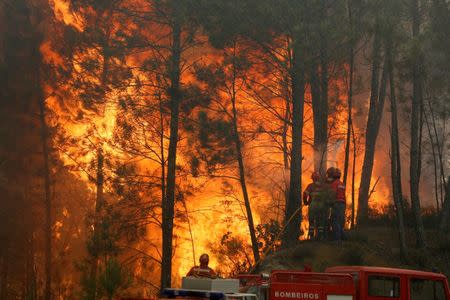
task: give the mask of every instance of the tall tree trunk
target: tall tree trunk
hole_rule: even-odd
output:
[[[439,136],[437,128],[436,119],[432,103],[431,102],[429,98],[427,102],[431,117],[431,122],[435,138],[436,143],[436,147],[438,156],[437,157],[439,162],[438,167],[439,165],[440,177],[440,189],[441,201],[443,201],[444,197],[444,192],[446,184],[446,180],[445,182],[446,177],[444,169],[444,164],[443,147],[445,144],[445,138],[440,139]],[[445,124],[445,115],[443,119],[444,121],[444,126]],[[445,134],[445,130],[443,130],[444,135]]]
[[[174,208],[175,202],[176,176],[176,161],[178,137],[179,119],[179,107],[181,99],[180,82],[181,38],[181,26],[178,14],[175,14],[172,26],[172,42],[169,74],[171,87],[170,88],[170,108],[171,112],[170,127],[170,134],[168,154],[167,180],[166,197],[162,204],[162,238],[163,244],[161,274],[161,291],[171,286],[172,259],[173,245]]]
[[[396,210],[398,224],[398,228],[401,256],[405,259],[407,256],[407,252],[405,230],[404,220],[402,184],[400,151],[398,127],[398,119],[396,95],[395,86],[393,64],[394,61],[393,56],[393,51],[392,38],[388,36],[386,44],[386,54],[388,61],[389,82],[390,88],[391,119],[391,178],[394,202]]]
[[[372,65],[372,69],[371,90],[369,112],[366,131],[365,151],[360,185],[359,189],[358,206],[358,224],[363,226],[368,217],[368,203],[370,184],[372,175],[374,160],[376,142],[378,134],[383,111],[386,91],[387,77],[387,72],[386,63],[384,63],[381,81],[379,81],[379,77],[381,62],[381,41],[379,25],[378,23],[373,42]]]
[[[286,86],[286,96],[285,101],[286,109],[283,122],[283,154],[284,166],[283,175],[284,193],[285,207],[284,214],[286,211],[287,204],[289,201],[289,182],[287,179],[287,175],[290,169],[291,161],[289,145],[288,137],[289,129],[292,128],[292,109],[291,105],[293,101],[292,100],[292,85],[291,76],[290,72],[286,72],[284,78]],[[286,66],[289,71],[292,67],[293,63],[292,50],[292,39],[288,34],[286,37],[286,41],[287,57]],[[282,223],[278,218],[278,220]]]
[[[447,182],[445,192],[445,199],[442,208],[440,224],[439,228],[441,232],[448,232],[449,221],[450,215],[450,175],[447,179]]]
[[[328,102],[328,85],[329,79],[328,64],[329,62],[328,55],[327,26],[324,25],[324,30],[321,30],[320,35],[320,81],[321,91],[320,104],[321,102],[320,109],[321,109],[318,126],[320,134],[319,135],[319,141],[320,145],[318,145],[321,156],[320,167],[318,170],[323,174],[325,173],[327,168],[328,154],[328,117],[329,113]],[[321,16],[322,22],[327,22],[327,1],[322,1]]]
[[[441,182],[440,177],[438,174],[438,161],[436,149],[436,146],[431,128],[430,122],[427,115],[426,111],[424,109],[424,115],[425,123],[426,125],[431,147],[433,159],[433,163],[434,185],[434,190],[436,205],[436,211],[438,215],[440,211],[440,206],[439,195],[440,197],[439,188],[439,182],[440,184]]]
[[[237,78],[236,69],[236,44],[234,44],[233,53],[233,67],[232,92],[231,99],[232,105],[233,127],[233,136],[236,149],[239,171],[239,180],[240,182],[245,205],[248,224],[251,240],[253,253],[255,264],[257,264],[259,260],[259,253],[258,244],[256,236],[253,217],[245,178],[245,171],[242,152],[242,147],[238,129],[238,125],[236,103],[236,76]]]
[[[282,247],[288,247],[296,243],[300,234],[301,212],[301,189],[302,157],[303,124],[304,112],[305,75],[300,55],[301,52],[296,40],[294,41],[293,54],[293,64],[291,70],[291,81],[293,98],[292,125],[292,136],[291,159],[290,172],[289,195],[286,205],[285,218],[284,224],[285,230],[282,239]]]
[[[289,169],[289,158],[288,135],[291,119],[291,105],[292,99],[290,89],[290,85],[289,83],[290,79],[288,74],[284,72],[283,85],[285,92],[284,100],[285,104],[285,109],[283,123],[282,135],[283,155],[283,164],[285,170]],[[287,35],[286,40],[286,47],[288,55],[287,61],[285,62],[288,66],[292,66],[291,48],[290,43],[291,45],[291,40]],[[286,185],[285,197],[288,198],[287,191],[287,187]]]
[[[311,67],[311,72],[310,76],[312,99],[312,105],[314,124],[314,142],[313,146],[314,150],[314,170],[324,175],[327,167],[328,137],[328,55],[327,33],[325,29],[318,30],[319,31],[319,43],[318,62],[314,58]],[[327,20],[326,1],[321,1],[320,16],[320,25]],[[317,54],[313,52],[311,54],[313,57]]]
[[[37,69],[37,77],[36,88],[40,97],[39,102],[39,117],[41,128],[41,137],[44,179],[44,192],[45,214],[45,283],[44,300],[51,300],[51,286],[52,276],[51,272],[52,258],[52,253],[51,249],[52,241],[52,226],[51,207],[50,176],[49,159],[48,136],[48,127],[46,122],[45,107],[45,101],[41,86],[40,73],[40,68]]]
[[[345,154],[344,167],[343,180],[344,186],[347,186],[348,171],[350,156],[351,132],[353,124],[352,116],[353,100],[353,88],[354,66],[354,41],[353,36],[350,42],[349,57],[349,80],[348,91],[347,128],[346,139]],[[348,1],[348,6],[347,8],[348,12],[349,24],[351,34],[353,34],[353,23],[352,12],[351,1]],[[353,224],[353,219],[351,223]]]
[[[285,101],[286,110],[284,116],[282,133],[282,137],[283,157],[283,165],[285,170],[289,169],[289,156],[288,137],[288,133],[291,114],[290,109],[291,102],[290,99],[286,98]]]
[[[159,134],[160,150],[159,148],[160,154],[161,176],[161,203],[163,203],[165,199],[166,195],[166,172],[165,167],[166,169],[165,150],[164,146],[165,136],[164,115],[163,99],[162,101],[161,95],[158,95],[159,106],[160,130]]]
[[[96,186],[96,196],[94,220],[93,239],[93,249],[90,273],[90,278],[92,281],[92,293],[90,296],[92,300],[96,300],[98,292],[97,281],[97,277],[101,244],[100,237],[101,234],[99,230],[101,225],[104,206],[104,155],[102,146],[99,144],[97,151],[97,163]],[[110,44],[111,34],[111,27],[108,26],[106,34],[105,32],[106,39],[102,41],[101,51],[102,63],[102,71],[100,79],[102,91],[105,98],[108,90],[108,82],[109,84],[108,76],[110,73],[110,63],[111,55],[110,57],[111,48]],[[107,14],[107,23],[109,23],[112,16],[111,7],[109,7],[105,10],[98,11],[100,15]],[[97,18],[95,26],[100,27],[101,18]]]
[[[92,281],[92,294],[90,295],[91,299],[95,300],[97,297],[97,278],[99,258],[100,246],[100,230],[102,214],[103,209],[104,205],[103,193],[104,189],[104,168],[103,170],[104,160],[103,149],[98,147],[97,152],[97,164],[96,187],[96,195],[95,210],[94,221],[93,238],[92,259],[90,273],[90,278]]]
[[[352,169],[352,173],[351,194],[351,206],[352,204],[351,212],[352,216],[351,217],[351,228],[354,228],[355,224],[355,194],[356,174],[356,162],[357,154],[356,141],[356,137],[353,124],[352,124],[351,128],[353,147],[353,154]]]
[[[411,123],[410,168],[410,191],[413,214],[414,215],[417,244],[418,248],[423,248],[425,245],[425,235],[422,221],[419,191],[421,166],[420,147],[421,126],[420,121],[422,112],[421,109],[423,106],[423,93],[421,73],[422,73],[420,54],[416,53],[414,55],[412,79],[413,81],[413,90],[411,110]],[[413,39],[417,39],[420,31],[420,26],[419,5],[418,0],[411,0],[412,18],[412,29]]]
[[[250,204],[250,201],[246,184],[245,176],[245,172],[240,139],[237,126],[237,115],[235,103],[235,99],[232,99],[233,118],[233,122],[234,138],[236,150],[239,169],[239,178],[240,182],[246,210],[248,224],[251,240],[254,259],[255,263],[259,262],[260,255],[259,257],[258,243],[256,237],[255,229],[254,224],[253,217]]]
[[[314,154],[314,170],[323,174],[325,174],[326,168],[327,153],[328,129],[328,104],[322,89],[322,83],[319,77],[318,64],[313,62],[310,72],[310,80],[312,99],[312,105],[314,125],[314,140],[313,144]]]

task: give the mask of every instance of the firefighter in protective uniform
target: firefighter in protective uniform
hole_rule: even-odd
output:
[[[209,255],[207,254],[202,254],[199,260],[200,264],[201,265],[192,267],[186,276],[189,277],[196,277],[209,278],[213,279],[217,278],[217,275],[213,269],[208,266],[209,262]]]
[[[327,181],[331,190],[332,195],[331,212],[331,219],[333,238],[337,241],[341,241],[344,237],[345,215],[346,204],[345,189],[345,185],[340,181],[341,173],[340,169],[336,168],[330,168],[327,172]]]
[[[303,202],[305,206],[308,206],[308,214],[309,224],[308,235],[309,239],[315,239],[319,240],[324,238],[324,228],[326,221],[326,216],[327,206],[324,200],[324,185],[322,181],[319,173],[313,171],[311,178],[313,182],[309,184],[303,193]]]

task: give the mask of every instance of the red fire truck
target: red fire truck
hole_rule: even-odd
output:
[[[165,298],[174,298],[212,300],[450,300],[450,292],[447,279],[443,274],[403,269],[360,266],[342,266],[329,268],[323,273],[296,271],[278,270],[272,271],[270,275],[237,275],[240,285],[240,293],[230,293],[210,290],[166,289]]]
[[[302,300],[306,299],[329,300],[444,300],[450,300],[450,293],[447,278],[443,275],[437,273],[391,268],[356,266],[329,267],[324,273],[289,271],[273,271],[266,281],[257,276],[249,277],[249,275],[239,277],[243,287],[249,292],[255,293],[260,300]]]

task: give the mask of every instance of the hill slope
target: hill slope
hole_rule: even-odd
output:
[[[395,229],[380,226],[357,231],[348,231],[347,240],[340,244],[328,241],[303,241],[294,247],[279,251],[266,257],[260,264],[258,271],[265,272],[276,269],[303,270],[305,265],[310,265],[314,271],[324,271],[327,267],[341,265],[360,265],[407,268],[428,271],[436,270],[445,274],[450,278],[450,235],[442,235],[432,231],[427,232],[428,242],[426,250],[419,250],[414,247],[414,237],[413,233],[408,233],[409,248],[408,258],[404,259],[400,257],[397,234]]]

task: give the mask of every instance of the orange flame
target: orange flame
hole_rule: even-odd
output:
[[[187,214],[190,224],[190,230],[185,226],[177,226],[177,249],[174,261],[174,273],[178,278],[184,276],[202,253],[210,251],[210,242],[219,240],[226,232],[230,231],[250,242],[243,206],[236,203],[230,206],[234,214],[242,217],[232,222],[223,222],[229,215],[228,211],[224,209],[221,201],[225,198],[217,187],[221,185],[219,180],[210,180],[202,191],[186,199]],[[274,195],[281,192],[287,185],[287,173],[282,165],[283,157],[282,152],[274,151],[270,140],[261,136],[245,144],[247,170],[258,170],[247,178],[254,216],[256,225],[268,221],[271,217],[281,222],[283,217],[282,208],[284,199],[278,204],[279,212],[272,208],[276,205]],[[74,107],[72,111],[67,112],[67,107],[62,108],[56,98],[50,98],[47,105],[56,113],[63,122],[66,130],[74,137],[81,139],[87,136],[90,130],[94,127],[103,140],[107,141],[112,139],[117,119],[117,109],[115,105],[119,96],[112,93],[109,97],[109,104],[108,113],[102,116],[94,115],[89,116],[92,122],[81,124],[73,120],[72,115],[81,107]],[[263,110],[251,101],[241,101],[239,109],[246,112],[240,120],[241,124],[247,127],[254,127],[254,120],[267,120],[272,117],[268,112]],[[390,202],[391,195],[387,178],[382,177],[372,196],[370,204],[372,208],[382,211],[384,206]],[[79,30],[83,30],[82,24],[69,10],[69,2],[64,0],[56,0],[53,7],[56,17],[65,23],[73,26]],[[330,140],[330,151],[331,165],[343,168],[343,162],[345,145],[342,138],[337,140]],[[303,173],[302,178],[304,188],[310,180],[310,174],[313,169],[313,151],[311,146],[304,144],[303,149]],[[346,129],[346,110],[340,110],[333,117],[333,124],[336,124],[335,135],[345,136]],[[312,113],[311,108],[307,104],[305,117],[304,136],[304,140],[312,140],[313,134]],[[46,42],[40,47],[47,60],[60,65],[63,61],[57,54],[53,52],[50,43]],[[346,102],[345,85],[341,82],[334,82],[329,85],[335,88],[333,96],[339,99],[342,103]],[[374,177],[380,176],[386,173],[383,163],[388,156],[385,152],[378,156],[375,162]],[[303,220],[301,225],[304,235],[300,238],[306,238],[308,224],[306,208],[302,210]],[[146,161],[140,167],[147,169],[161,168],[157,164]],[[265,122],[266,131],[276,130],[279,124]],[[158,240],[160,234],[158,230],[149,230],[150,238]],[[221,263],[216,257],[211,256],[211,265],[214,269]],[[240,196],[240,187],[238,181],[230,182]],[[61,152],[61,157],[66,164],[70,165],[74,163]],[[82,159],[88,161],[93,160],[95,153],[89,153]],[[192,75],[186,73],[183,78],[185,82],[192,81]],[[217,58],[217,54],[212,51],[207,51],[213,61]],[[362,157],[358,157],[357,164],[357,170],[361,169]],[[274,103],[279,104],[284,101],[275,98]],[[114,148],[108,148],[108,152],[116,152]],[[78,173],[83,179],[87,179],[83,173]],[[359,172],[355,180],[359,183]],[[184,157],[180,156],[178,161],[183,161]],[[306,97],[308,101],[311,97],[308,93]]]

